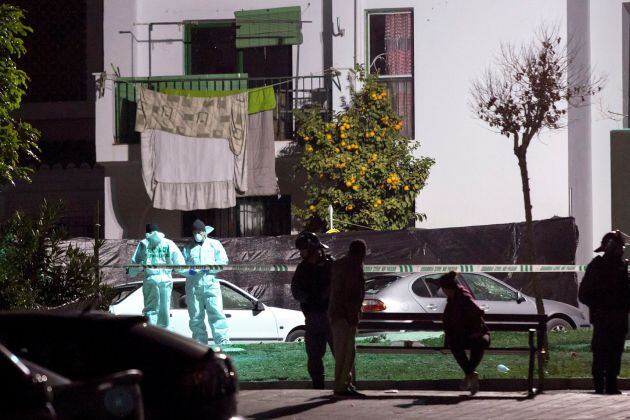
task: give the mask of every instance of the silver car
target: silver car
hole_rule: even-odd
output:
[[[395,274],[380,275],[368,279],[366,283],[366,291],[362,312],[401,312],[424,313],[442,313],[446,304],[446,297],[443,292],[438,286],[438,279],[445,273],[415,273],[403,275]],[[478,304],[486,313],[499,314],[537,314],[534,298],[523,294],[499,280],[484,273],[459,273],[457,278],[458,282],[470,291],[475,298]],[[556,301],[544,299],[545,311],[549,317],[547,325],[549,331],[564,331],[581,327],[588,327],[589,323],[582,312],[576,307]]]

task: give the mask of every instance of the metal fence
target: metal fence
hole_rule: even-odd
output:
[[[195,219],[199,218],[214,227],[213,235],[218,237],[267,236],[273,236],[290,234],[291,228],[291,197],[287,195],[280,196],[250,197],[238,197],[235,207],[224,209],[216,209],[196,210],[183,212],[182,223],[182,230],[185,235],[191,235],[190,227]]]
[[[276,96],[277,105],[274,114],[274,127],[276,140],[293,140],[297,128],[294,116],[294,110],[315,107],[321,107],[324,118],[330,118],[332,112],[331,103],[332,96],[331,79],[327,76],[309,76],[266,78],[258,78],[236,77],[232,75],[196,75],[192,76],[167,76],[148,78],[120,78],[115,81],[115,143],[139,143],[139,134],[134,131],[136,112],[137,89],[143,87],[158,91],[166,89],[178,89],[200,91],[236,91],[266,86],[273,86]]]

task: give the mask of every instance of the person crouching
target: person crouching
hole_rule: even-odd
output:
[[[476,303],[470,292],[456,281],[457,274],[452,271],[440,277],[439,284],[447,297],[447,301],[443,316],[443,323],[445,335],[445,346],[450,348],[455,359],[465,373],[462,385],[462,390],[469,390],[472,396],[479,390],[478,374],[476,369],[483,357],[484,351],[490,345],[490,334],[483,318],[484,312]],[[466,356],[466,349],[470,349],[470,356]]]

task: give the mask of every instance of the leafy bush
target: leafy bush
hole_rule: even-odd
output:
[[[16,118],[14,112],[20,108],[23,95],[27,86],[28,77],[25,72],[18,68],[15,62],[26,53],[23,39],[33,30],[24,24],[24,11],[18,7],[7,4],[0,4],[0,184],[13,183],[18,180],[28,180],[33,169],[23,163],[27,161],[37,160],[39,132],[29,124]]]
[[[56,307],[69,303],[84,300],[93,302],[97,306],[105,304],[112,295],[112,289],[101,283],[97,257],[87,254],[76,247],[62,243],[67,237],[66,231],[59,223],[59,215],[62,208],[61,203],[52,205],[44,200],[37,218],[30,218],[18,211],[0,227],[0,309],[36,309]],[[96,242],[95,251],[101,246],[100,240]]]
[[[379,83],[375,75],[366,75],[363,69],[358,68],[359,80],[364,86],[359,92],[352,89],[350,105],[343,111],[336,114],[331,122],[325,121],[319,108],[297,112],[299,144],[303,151],[298,168],[306,172],[306,208],[294,208],[295,215],[305,222],[307,228],[317,230],[324,226],[328,215],[328,206],[332,205],[335,212],[335,220],[341,230],[355,230],[358,226],[379,230],[406,228],[416,220],[424,220],[426,215],[415,212],[415,199],[425,184],[434,161],[427,157],[415,158],[412,153],[420,146],[402,135],[403,120],[392,109],[387,88]]]

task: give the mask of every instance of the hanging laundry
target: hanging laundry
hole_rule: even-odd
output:
[[[236,205],[235,158],[227,139],[201,138],[188,137],[164,131],[148,129],[141,136],[141,152],[143,181],[154,208],[172,210],[188,210],[232,207]],[[242,167],[245,157],[245,152],[239,156]],[[248,176],[244,172],[243,177]]]
[[[275,145],[273,111],[276,107],[276,95],[273,86],[268,86],[249,90],[231,91],[210,91],[204,90],[200,91],[177,89],[162,89],[160,92],[171,95],[181,95],[199,98],[213,97],[243,93],[248,93],[248,107],[249,119],[247,137],[247,145],[245,149],[245,168],[241,167],[242,159],[235,163],[235,178],[242,181],[236,183],[238,196],[264,196],[277,195],[279,191],[275,168]],[[244,184],[246,188],[242,188]]]
[[[274,130],[273,111],[268,110],[249,115],[248,136],[245,160],[246,166],[247,189],[244,193],[239,193],[239,196],[268,196],[277,195],[279,191],[275,168],[275,149]]]
[[[277,105],[276,98],[276,94],[272,86],[267,86],[246,90],[217,91],[201,90],[172,89],[168,88],[160,89],[160,92],[165,94],[182,96],[211,98],[244,93],[248,93],[248,114],[253,114],[264,111],[275,109]]]
[[[140,88],[137,104],[136,123],[135,130],[142,133],[150,129],[157,130],[189,137],[214,138],[226,138],[229,142],[230,148],[235,155],[240,155],[243,150],[247,136],[247,126],[248,94],[246,93],[211,98],[206,96],[198,98],[174,95],[169,95],[144,88]]]

